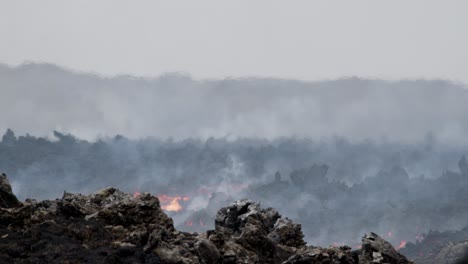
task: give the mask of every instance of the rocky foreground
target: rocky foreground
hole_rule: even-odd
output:
[[[107,188],[90,195],[65,193],[61,199],[41,201],[29,200],[20,203],[13,193],[5,175],[0,175],[0,263],[7,263],[207,263],[281,263],[286,264],[331,263],[351,264],[392,263],[399,264],[413,263],[395,250],[392,245],[373,233],[366,234],[362,239],[362,249],[354,250],[347,246],[326,248],[307,246],[303,239],[301,226],[282,216],[273,208],[263,209],[258,203],[247,200],[238,201],[218,211],[215,222],[215,229],[202,234],[182,232],[175,230],[172,220],[161,209],[158,198],[147,193],[135,197],[113,188]]]

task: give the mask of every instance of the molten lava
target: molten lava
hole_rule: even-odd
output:
[[[188,201],[190,198],[186,196],[171,196],[163,194],[158,196],[159,199],[161,204],[161,208],[166,211],[169,211],[178,212],[184,209],[183,208],[179,202],[180,201]]]
[[[138,198],[141,194],[140,192],[136,191],[133,195],[134,198]]]
[[[397,250],[398,250],[405,247],[407,242],[404,240],[402,240],[397,248]]]

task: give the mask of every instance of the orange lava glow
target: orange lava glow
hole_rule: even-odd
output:
[[[404,240],[402,240],[397,248],[398,249],[404,248],[405,247],[407,242]]]
[[[138,198],[141,194],[140,192],[136,191],[133,195],[134,198]]]
[[[193,221],[189,220],[185,222],[185,226],[189,226],[189,227],[193,226]]]
[[[178,212],[183,210],[183,208],[179,202],[182,201],[188,201],[190,198],[186,196],[171,196],[163,194],[158,196],[159,199],[161,204],[161,208],[166,211],[169,211]]]

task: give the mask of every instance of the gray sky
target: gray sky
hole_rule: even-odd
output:
[[[197,78],[220,78],[230,76],[265,76],[311,80],[355,75],[359,76],[391,79],[410,78],[444,78],[468,83],[468,1],[442,0],[403,0],[381,1],[372,0],[346,1],[299,1],[249,0],[223,1],[217,0],[177,1],[131,1],[109,0],[104,1],[88,0],[73,1],[53,0],[29,1],[18,0],[12,1],[0,0],[0,62],[15,65],[26,61],[49,62],[84,71],[91,71],[107,75],[124,74],[155,76],[165,72],[184,71]]]

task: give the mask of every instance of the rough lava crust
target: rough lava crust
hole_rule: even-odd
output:
[[[347,246],[326,248],[309,246],[304,242],[301,225],[283,217],[273,208],[261,208],[259,203],[248,200],[241,200],[219,210],[216,216],[215,229],[202,234],[181,232],[175,229],[171,218],[166,215],[161,208],[158,198],[147,193],[134,197],[114,188],[107,188],[90,195],[73,194],[65,192],[61,199],[40,201],[29,199],[20,203],[13,193],[5,174],[0,175],[0,259],[2,263],[181,263],[185,264],[244,263],[300,264],[315,263],[367,264],[386,263],[404,264],[412,262],[395,250],[392,245],[373,233],[366,234],[362,240],[362,249],[354,250]]]

